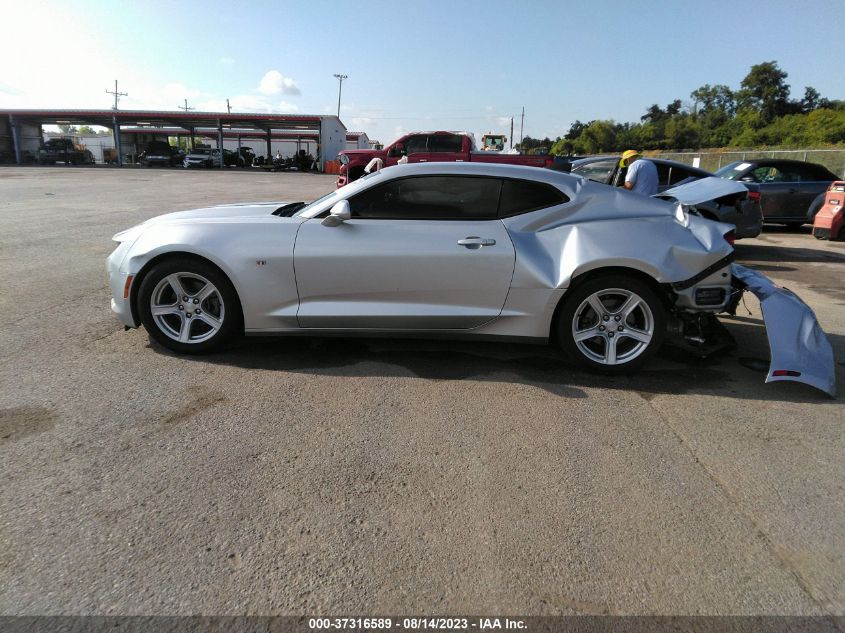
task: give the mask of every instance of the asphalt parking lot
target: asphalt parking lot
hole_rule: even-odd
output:
[[[763,384],[768,348],[758,305],[750,294],[739,317],[723,319],[740,344],[735,352],[702,362],[669,347],[637,377],[603,378],[574,371],[552,348],[506,344],[344,339],[248,339],[223,355],[182,358],[151,345],[143,330],[125,332],[110,311],[104,263],[114,233],[163,212],[234,201],[312,199],[333,188],[333,176],[177,170],[7,167],[0,174],[0,614],[472,614],[845,614],[845,417],[841,398],[845,393],[845,245],[816,241],[805,231],[774,230],[738,244],[738,257],[799,294],[815,311],[836,352],[840,400],[794,383]]]

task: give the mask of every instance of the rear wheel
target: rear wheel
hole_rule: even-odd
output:
[[[239,303],[234,289],[229,279],[216,268],[208,263],[187,258],[179,258],[165,261],[157,265],[145,276],[138,294],[138,307],[141,320],[150,336],[161,345],[180,353],[199,354],[216,351],[242,331],[242,321]]]
[[[575,363],[589,370],[607,374],[618,374],[634,372],[644,365],[659,349],[665,334],[665,310],[657,295],[646,283],[629,276],[606,275],[589,280],[576,287],[566,299],[558,317],[557,326],[558,339],[562,348]]]

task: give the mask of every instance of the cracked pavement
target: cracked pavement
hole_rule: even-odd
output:
[[[598,377],[576,371],[552,348],[508,344],[371,339],[248,339],[225,353],[207,357],[177,357],[151,344],[143,330],[125,332],[110,311],[104,264],[114,233],[163,212],[236,201],[312,199],[334,187],[331,176],[143,169],[0,168],[0,614],[476,614],[845,614],[845,441],[842,403],[799,383],[763,384],[768,347],[756,299],[746,295],[747,312],[723,321],[741,344],[736,351],[702,362],[669,347],[637,377]],[[759,239],[738,242],[738,258],[791,288],[815,310],[835,350],[842,398],[845,351],[845,247],[814,240],[805,228],[801,233],[774,228]]]

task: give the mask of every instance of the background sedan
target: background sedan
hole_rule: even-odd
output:
[[[824,194],[831,182],[839,178],[823,166],[808,162],[780,159],[762,159],[731,163],[718,170],[715,175],[723,178],[754,184],[759,188],[763,215],[765,223],[780,223],[797,228],[805,223],[811,223],[824,201]]]

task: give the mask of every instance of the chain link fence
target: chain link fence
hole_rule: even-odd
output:
[[[845,149],[799,149],[797,150],[746,150],[724,151],[681,152],[661,151],[653,153],[648,151],[648,156],[678,161],[693,166],[695,158],[699,159],[698,167],[713,172],[732,162],[766,158],[774,158],[798,160],[821,164],[840,177],[845,178]]]

